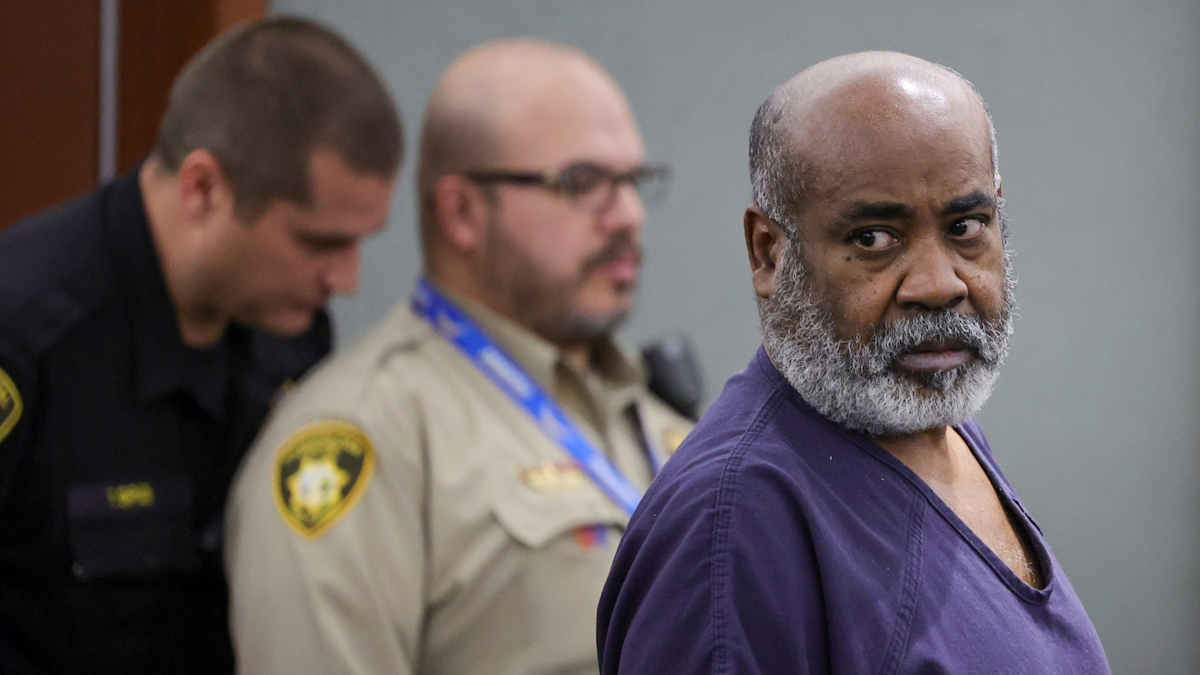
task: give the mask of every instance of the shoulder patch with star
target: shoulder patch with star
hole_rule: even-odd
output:
[[[0,368],[0,442],[4,439],[12,430],[20,419],[23,409],[22,399],[14,381],[4,370]]]
[[[359,426],[343,421],[326,420],[309,423],[296,431],[283,441],[277,451],[273,475],[275,503],[284,521],[296,532],[307,539],[318,539],[350,512],[365,491],[374,469],[375,452],[371,441]]]

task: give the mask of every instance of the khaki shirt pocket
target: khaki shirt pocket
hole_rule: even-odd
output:
[[[530,486],[519,474],[511,474],[496,478],[490,506],[504,542],[476,582],[489,589],[482,594],[490,598],[489,627],[472,638],[480,653],[507,654],[499,660],[513,672],[589,673],[595,671],[595,610],[618,543],[627,523],[626,515],[583,475],[584,484]]]
[[[618,537],[628,522],[628,516],[608,498],[574,462],[564,460],[518,470],[514,475],[501,478],[494,482],[495,491],[492,503],[492,510],[499,523],[512,537],[529,548],[538,549],[573,533],[580,528],[601,525],[611,529]]]

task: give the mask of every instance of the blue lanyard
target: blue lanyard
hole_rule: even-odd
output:
[[[594,482],[619,506],[632,515],[641,497],[639,491],[599,452],[592,446],[557,404],[523,370],[517,363],[494,343],[465,313],[439,292],[425,279],[420,279],[413,295],[412,310],[431,324],[440,335],[458,347],[463,354],[506,395],[526,411],[543,432],[571,455]]]

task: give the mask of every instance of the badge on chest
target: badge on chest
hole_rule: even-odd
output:
[[[564,460],[548,462],[522,468],[518,471],[522,481],[531,489],[541,492],[552,492],[576,489],[583,485],[587,479],[586,475],[576,461]]]

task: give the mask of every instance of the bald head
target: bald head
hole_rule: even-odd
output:
[[[423,237],[429,239],[432,215],[428,206],[438,179],[462,171],[499,168],[531,170],[554,169],[569,150],[562,141],[575,135],[601,133],[617,125],[636,128],[626,99],[606,71],[586,54],[562,45],[529,39],[488,42],[461,55],[444,71],[427,105],[423,127],[418,172],[418,185]]]
[[[645,149],[627,101],[613,80],[595,61],[572,48],[526,38],[488,43],[464,53],[443,73],[427,106],[422,134],[418,186],[424,272],[431,280],[504,316],[556,345],[583,351],[616,328],[632,308],[640,267],[640,236],[646,213],[636,186],[644,174]]]
[[[990,157],[995,181],[998,187],[994,129],[982,99],[971,83],[952,70],[913,56],[892,52],[864,52],[831,58],[806,69],[776,89],[760,107],[753,122],[750,137],[750,168],[754,202],[794,237],[796,215],[803,206],[805,196],[825,182],[836,181],[856,159],[864,159],[881,144],[906,143],[915,151],[930,146],[932,138],[957,133],[981,144]]]

